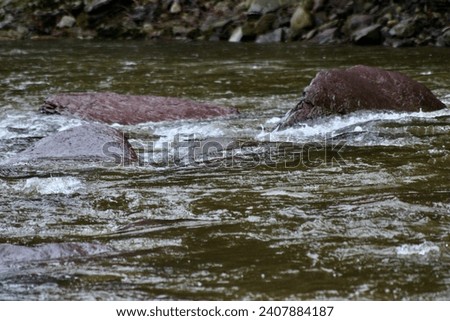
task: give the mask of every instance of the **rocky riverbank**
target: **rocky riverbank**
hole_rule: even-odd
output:
[[[377,0],[373,1],[357,0],[229,0],[222,1],[178,0],[70,0],[66,1],[26,0],[0,0],[0,40],[56,38],[103,39],[170,39],[267,43],[266,42],[305,41],[321,44],[352,43],[359,45],[384,45],[397,47],[430,45],[437,46],[450,46],[450,0]]]

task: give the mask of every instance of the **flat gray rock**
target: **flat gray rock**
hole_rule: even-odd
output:
[[[30,147],[7,160],[3,165],[11,165],[36,163],[46,161],[78,161],[83,162],[102,161],[110,163],[125,163],[132,162],[137,160],[137,155],[123,134],[119,131],[106,125],[98,124],[88,124],[76,127],[52,134],[36,142]]]

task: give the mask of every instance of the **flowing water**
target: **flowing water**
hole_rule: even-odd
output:
[[[0,175],[0,300],[143,300],[242,300],[368,299],[383,300],[450,299],[450,110],[428,113],[365,112],[324,119],[310,125],[273,133],[269,130],[298,101],[303,89],[320,69],[366,64],[403,72],[426,85],[450,107],[450,50],[446,48],[412,48],[408,49],[306,46],[299,44],[256,45],[251,44],[202,43],[34,41],[30,42],[1,42],[0,50],[0,162],[50,134],[85,122],[68,117],[38,114],[38,107],[47,95],[63,92],[110,91],[128,94],[150,94],[191,98],[240,108],[241,116],[226,119],[149,123],[133,126],[113,126],[129,134],[131,144],[140,152],[141,165],[113,166],[59,163],[22,168],[1,168]],[[210,140],[209,151],[192,155],[188,144],[200,140]]]

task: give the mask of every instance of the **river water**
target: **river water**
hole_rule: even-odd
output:
[[[0,300],[302,300],[310,299],[435,300],[450,299],[450,110],[428,113],[381,113],[365,112],[323,119],[307,126],[271,133],[270,129],[298,101],[303,89],[320,69],[366,64],[403,72],[426,85],[450,107],[450,50],[446,48],[413,48],[409,49],[309,46],[294,43],[271,45],[208,43],[34,41],[30,42],[1,42],[0,50],[0,162],[51,133],[82,124],[82,120],[62,116],[38,114],[37,109],[47,95],[63,92],[110,91],[127,94],[149,94],[190,98],[239,108],[241,116],[224,119],[149,123],[133,126],[113,126],[129,134],[131,144],[140,152],[141,165],[107,166],[100,164],[58,164],[0,170]],[[209,140],[213,148],[195,155],[189,154],[189,142]]]

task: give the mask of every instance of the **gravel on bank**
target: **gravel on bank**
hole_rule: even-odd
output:
[[[188,0],[59,0],[52,1],[41,0],[0,0],[0,40],[71,38],[84,39],[169,39],[268,43],[273,42],[301,41],[322,44],[352,43],[358,45],[383,45],[396,47],[417,46],[450,46],[450,0],[377,0],[373,1],[359,0],[239,0],[212,1]]]

